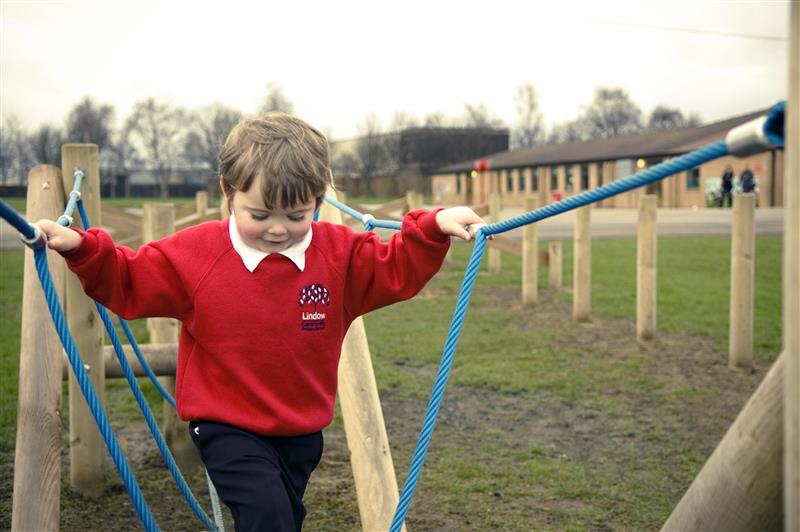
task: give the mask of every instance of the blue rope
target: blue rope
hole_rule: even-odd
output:
[[[58,218],[57,222],[64,226],[68,226],[72,224],[72,215],[77,203],[80,199],[82,182],[85,175],[85,169],[79,167],[75,169],[73,176],[73,189],[70,193],[68,202],[64,213]]]
[[[482,227],[476,234],[475,243],[458,296],[448,335],[415,450],[410,463],[404,486],[390,528],[390,532],[400,532],[416,488],[438,414],[473,287],[488,236],[519,227],[642,186],[678,172],[690,169],[704,162],[726,155],[729,151],[723,141],[718,141],[688,154],[660,164],[638,174],[626,177],[600,187],[502,222]]]
[[[209,531],[217,528],[200,506],[176,464],[172,455],[158,427],[151,410],[145,399],[134,374],[124,354],[123,347],[106,308],[95,301],[97,310],[104,324],[112,342],[116,355],[125,377],[161,454],[171,474],[184,498],[195,514]],[[141,353],[124,319],[119,319],[128,336],[141,363],[159,389],[163,389]],[[83,203],[79,199],[78,208],[85,230],[90,227]],[[167,398],[173,408],[175,408],[175,401],[164,389],[165,398]]]
[[[36,230],[34,225],[29,223],[23,217],[1,198],[0,199],[0,216],[15,228],[25,239],[32,240],[36,235]]]
[[[176,404],[174,399],[168,391],[164,389],[160,382],[142,353],[126,320],[118,317],[119,322],[140,364],[151,382],[165,401],[166,401],[176,410]],[[77,204],[83,227],[88,230],[91,227],[82,200],[79,200]],[[110,336],[116,335],[115,329],[106,327]]]
[[[373,216],[363,214],[350,207],[345,204],[327,196],[326,195],[325,201],[349,215],[361,221],[364,226],[365,231],[372,231],[375,227],[400,230],[402,226],[402,222],[391,220],[376,220]]]
[[[488,235],[501,233],[513,229],[571,210],[635,189],[682,171],[688,170],[706,162],[728,154],[728,148],[724,141],[720,140],[689,153],[659,164],[634,175],[628,176],[591,190],[586,191],[576,195],[507,220],[485,226],[481,230]]]
[[[57,296],[47,264],[45,247],[38,246],[33,249],[37,273],[56,329],[67,354],[71,366],[82,393],[100,431],[113,461],[142,523],[147,531],[159,531],[158,527],[145,501],[134,475],[127,462],[111,427],[110,423],[90,382],[88,374],[72,337],[66,325],[66,321]]]

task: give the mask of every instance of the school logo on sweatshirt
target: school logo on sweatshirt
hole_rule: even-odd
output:
[[[330,306],[330,295],[328,289],[320,284],[313,284],[303,288],[300,292],[298,302],[301,309],[302,319],[301,330],[308,331],[324,330],[326,313],[319,308],[321,306]]]

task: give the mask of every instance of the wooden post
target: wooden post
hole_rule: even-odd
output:
[[[422,194],[412,190],[406,192],[406,204],[407,208],[406,212],[422,208]]]
[[[61,455],[61,420],[62,398],[61,370],[62,346],[54,327],[37,273],[32,250],[26,249],[24,255],[23,299],[21,321],[18,401],[11,526],[11,531],[25,531],[30,530],[59,531],[60,509]],[[42,218],[55,218],[64,212],[64,196],[59,168],[47,165],[38,165],[29,172],[26,211],[27,220],[35,221]],[[65,272],[64,260],[56,253],[48,252],[47,258],[57,297],[63,301]]]
[[[197,191],[195,197],[196,213],[199,215],[204,215],[208,208],[208,193],[205,191]]]
[[[70,468],[70,481],[72,489],[86,497],[99,497],[105,489],[104,468],[106,449],[102,436],[80,390],[74,375],[70,372],[69,385]],[[72,333],[85,365],[89,366],[89,378],[101,404],[105,406],[105,373],[103,353],[104,334],[102,323],[97,315],[94,302],[85,294],[76,276],[68,275],[66,281],[66,305],[68,326]],[[85,173],[81,188],[81,197],[91,226],[101,226],[101,197],[98,147],[93,144],[64,144],[62,148],[62,171],[63,189],[67,195],[72,191],[74,180],[74,172],[77,167],[84,167]],[[83,227],[77,207],[74,212],[74,226]]]
[[[561,242],[550,242],[548,248],[548,283],[551,288],[561,289],[562,285],[563,255]]]
[[[758,531],[779,530],[781,521],[783,393],[785,359],[789,353],[783,352],[749,400],[675,508],[661,531]]]
[[[163,423],[162,430],[166,441],[178,465],[186,475],[189,469],[201,465],[198,453],[188,434],[187,424],[178,418],[177,413],[165,399],[163,405]],[[142,226],[143,230],[143,242],[146,243],[174,233],[175,213],[174,205],[170,203],[145,203],[143,210]],[[151,343],[157,344],[174,343],[178,341],[179,322],[171,318],[147,318],[147,324]],[[159,381],[165,389],[174,396],[175,390],[175,377],[159,377]]]
[[[729,333],[729,366],[752,369],[753,349],[753,306],[755,249],[754,244],[754,219],[755,197],[751,192],[744,194],[735,194],[733,200],[733,215],[731,261],[730,310]]]
[[[495,191],[489,194],[488,202],[489,208],[489,223],[497,223],[500,219],[501,201],[499,192]],[[490,273],[497,274],[501,272],[501,251],[496,248],[489,247],[488,254],[488,267]]]
[[[523,226],[522,249],[522,301],[523,305],[530,305],[536,303],[538,299],[538,226],[534,223]],[[524,208],[527,213],[538,208],[538,198],[533,196],[527,196],[524,201]]]
[[[220,198],[220,219],[223,220],[227,219],[230,215],[230,212],[227,200],[223,194]]]
[[[585,206],[575,210],[574,245],[573,270],[573,318],[577,321],[581,322],[590,320],[591,294],[591,247],[590,224],[590,206]]]
[[[637,340],[644,341],[652,339],[655,333],[657,309],[656,305],[657,293],[657,244],[656,229],[657,195],[645,195],[640,198],[639,207],[638,233],[637,244],[637,315],[636,322]]]
[[[339,368],[339,386],[338,393],[351,460],[361,521],[362,531],[388,530],[399,498],[399,493],[386,430],[373,370],[363,320],[359,317],[351,324],[344,343]],[[335,223],[341,223],[341,212],[325,202],[319,219]],[[335,191],[329,189],[327,194],[335,199]]]
[[[784,198],[783,283],[783,344],[787,359],[786,363],[784,437],[784,527],[786,531],[800,530],[800,332],[798,326],[800,322],[800,83],[800,4],[792,2],[790,6],[789,31],[788,76],[789,80],[788,103],[784,120],[785,133]]]

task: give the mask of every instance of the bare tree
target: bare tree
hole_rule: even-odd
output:
[[[145,158],[145,163],[152,172],[160,188],[161,197],[168,197],[168,180],[179,161],[183,146],[181,139],[186,112],[167,103],[158,103],[152,98],[135,103],[131,114],[127,120],[126,126],[130,131],[132,143]]]
[[[448,122],[448,120],[444,113],[440,112],[435,112],[427,115],[424,121],[424,127],[445,127]]]
[[[394,113],[391,124],[389,128],[390,131],[401,131],[405,129],[419,127],[419,122],[416,116],[410,112],[399,110]]]
[[[639,107],[631,101],[627,92],[621,88],[601,88],[597,89],[592,103],[586,110],[584,117],[587,123],[590,138],[606,138],[635,133],[642,130],[641,118],[642,113]]]
[[[331,168],[335,178],[354,178],[359,176],[359,162],[356,156],[352,153],[349,152],[337,153],[335,149],[332,158]]]
[[[503,127],[503,123],[502,120],[494,116],[488,109],[485,104],[474,106],[470,104],[465,104],[465,116],[463,122],[465,127],[484,128],[494,128]]]
[[[15,116],[1,116],[0,121],[0,172],[3,184],[11,183],[22,183],[26,182],[28,172],[33,164],[28,137]]]
[[[191,129],[186,136],[184,146],[184,156],[193,168],[199,166],[214,170],[218,169],[218,156],[221,148],[230,131],[243,117],[241,112],[235,109],[219,103],[214,103],[194,113]]]
[[[359,127],[359,138],[355,153],[360,176],[365,180],[367,192],[372,194],[372,181],[385,166],[387,157],[386,152],[386,147],[377,115],[369,114],[363,120]]]
[[[113,132],[110,139],[105,154],[101,152],[101,161],[107,173],[116,176],[123,175],[127,175],[132,167],[143,164],[140,156],[131,139],[132,133],[132,125],[129,120],[120,130]]]
[[[261,114],[272,111],[278,111],[293,114],[294,106],[291,100],[285,95],[281,86],[273,81],[267,84],[266,89],[266,96],[260,110]]]
[[[701,124],[698,116],[693,114],[687,117],[678,109],[673,108],[663,105],[658,105],[651,113],[648,122],[648,129],[655,130],[668,129],[686,127],[693,127]]]
[[[47,125],[43,125],[30,135],[29,140],[31,156],[34,164],[49,164],[61,167],[61,146],[63,143],[63,135],[62,131],[55,127]]]
[[[574,120],[558,124],[553,127],[548,138],[548,143],[570,143],[588,140],[590,137],[589,127],[584,117],[579,117]]]
[[[517,148],[527,148],[543,142],[544,138],[544,128],[542,118],[542,114],[539,108],[538,95],[532,84],[526,84],[518,87],[514,98],[516,106],[519,121],[517,126],[512,132],[512,138],[511,145],[512,149]]]
[[[111,105],[98,105],[91,98],[87,96],[72,108],[67,119],[67,142],[92,143],[96,144],[101,153],[111,139],[111,123],[115,112]]]

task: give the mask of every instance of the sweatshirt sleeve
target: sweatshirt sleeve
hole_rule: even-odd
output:
[[[410,298],[417,294],[440,269],[450,245],[450,237],[439,230],[435,218],[438,209],[433,211],[416,210],[407,213],[403,220],[400,232],[393,235],[388,243],[383,243],[375,233],[361,233],[352,250],[348,276],[348,293],[346,307],[354,318],[375,309]]]
[[[85,293],[126,320],[144,317],[170,317],[183,319],[190,310],[191,294],[187,293],[186,286],[175,267],[174,262],[166,252],[165,239],[143,245],[136,251],[123,246],[116,246],[110,236],[100,229],[93,228],[86,231],[76,230],[82,234],[83,240],[77,248],[63,254],[68,266],[78,277]]]

